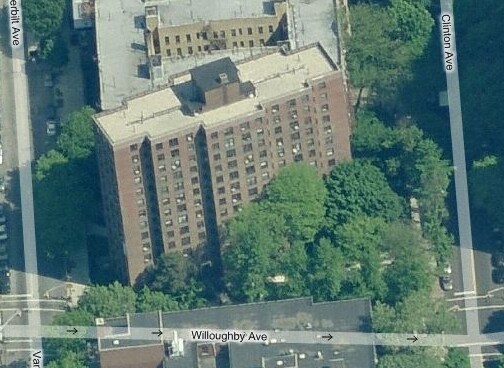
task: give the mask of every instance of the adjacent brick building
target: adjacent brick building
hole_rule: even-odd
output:
[[[228,57],[174,76],[172,85],[126,99],[121,107],[96,115],[99,164],[105,211],[114,261],[126,281],[134,283],[139,274],[161,253],[176,251],[187,253],[208,249],[208,240],[216,240],[216,227],[239,211],[243,205],[257,198],[264,187],[284,165],[302,160],[317,168],[319,174],[326,174],[338,162],[350,159],[348,102],[342,73],[317,43],[292,52],[279,50],[234,64]]]

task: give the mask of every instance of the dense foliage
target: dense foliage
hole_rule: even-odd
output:
[[[86,223],[96,219],[99,197],[99,184],[96,179],[97,173],[96,159],[94,155],[94,138],[92,124],[92,115],[95,111],[87,106],[69,116],[68,120],[62,123],[60,136],[58,140],[56,149],[50,151],[38,159],[35,166],[34,185],[35,217],[37,229],[37,235],[42,253],[45,257],[60,261],[62,265],[66,265],[72,258],[75,249],[85,249],[86,235]]]

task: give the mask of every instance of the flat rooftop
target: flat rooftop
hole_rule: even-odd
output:
[[[206,328],[213,329],[231,330],[235,329],[301,331],[308,329],[312,331],[370,332],[371,305],[368,299],[315,303],[309,297],[286,300],[209,308],[193,310],[161,313],[162,325],[171,329],[202,329]],[[291,344],[285,342],[267,344],[228,344],[229,366],[233,368],[245,368],[260,367],[263,362],[265,368],[274,368],[278,359],[283,360],[286,368],[297,353],[297,368],[346,368],[350,367],[367,368],[374,368],[374,350],[372,346],[360,346],[319,344]],[[120,353],[126,361],[128,352],[134,355],[144,347],[152,346],[152,343],[137,341],[135,350],[130,340],[115,340],[111,337],[106,339],[100,339],[100,354]],[[203,344],[184,340],[184,356],[175,358],[166,358],[169,368],[178,368],[197,367],[198,360],[197,348]],[[160,327],[158,312],[129,315],[130,327],[149,327],[155,330]],[[299,359],[299,354],[304,354],[305,359]],[[164,357],[160,356],[158,361],[162,361]]]
[[[144,35],[145,17],[144,2],[140,0],[109,0],[95,2],[95,23],[99,68],[101,109],[106,110],[120,106],[124,98],[153,89],[155,84],[150,80]],[[291,0],[289,10],[289,38],[294,49],[317,42],[321,44],[334,62],[338,63],[338,49],[334,16],[333,0]],[[204,20],[209,20],[216,16],[220,19],[229,18],[241,17],[267,13],[271,3],[254,0],[234,0],[229,2],[202,0],[159,0],[152,3],[159,6],[163,23],[187,22],[188,18],[198,22],[198,17]],[[168,81],[171,75],[181,72],[201,64],[227,56],[236,61],[264,52],[267,48],[256,48],[251,50],[245,49],[236,51],[230,50],[215,52],[203,56],[196,55],[175,60],[163,59],[164,81],[155,81],[158,85]],[[165,9],[175,9],[172,15]],[[176,19],[180,14],[181,20]]]
[[[200,21],[222,20],[224,19],[257,17],[267,15],[274,15],[274,8],[273,1],[257,0],[235,0],[221,1],[195,0],[172,0],[168,2],[159,2],[158,9],[162,24],[166,26],[173,26],[194,23]]]
[[[111,143],[119,143],[128,141],[133,138],[147,136],[153,139],[179,130],[183,128],[200,124],[209,127],[228,121],[237,117],[253,114],[260,109],[263,102],[278,98],[303,88],[306,81],[322,76],[335,70],[335,66],[319,45],[312,45],[294,52],[284,53],[279,51],[236,64],[242,82],[251,81],[256,89],[255,97],[249,98],[208,111],[196,116],[184,115],[181,110],[182,103],[173,90],[178,86],[190,81],[190,72],[185,73],[174,79],[174,89],[166,86],[158,90],[127,99],[120,108],[99,114],[94,118],[99,127],[108,138]]]

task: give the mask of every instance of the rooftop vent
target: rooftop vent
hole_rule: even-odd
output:
[[[220,73],[219,76],[220,83],[223,84],[229,83],[229,81],[227,73]]]

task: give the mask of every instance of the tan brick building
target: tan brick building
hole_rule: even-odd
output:
[[[179,57],[218,50],[272,46],[276,46],[278,42],[287,40],[287,2],[283,0],[260,2],[252,0],[240,6],[241,14],[237,14],[237,10],[231,15],[229,10],[215,15],[208,6],[204,6],[205,13],[197,17],[198,9],[190,5],[192,1],[183,9],[178,9],[174,6],[160,6],[154,5],[145,7],[146,23],[145,37],[149,56],[158,55],[165,57]],[[230,3],[229,8],[234,8]]]
[[[96,115],[98,153],[105,208],[111,245],[118,269],[127,281],[133,283],[143,269],[161,253],[175,251],[189,252],[208,249],[208,244],[217,241],[216,227],[237,213],[243,205],[255,199],[280,168],[292,162],[305,161],[316,167],[320,174],[325,174],[340,161],[350,159],[349,128],[349,106],[342,75],[320,45],[311,45],[293,52],[276,51],[235,64],[227,57],[173,77],[173,85],[127,99],[121,107]]]

